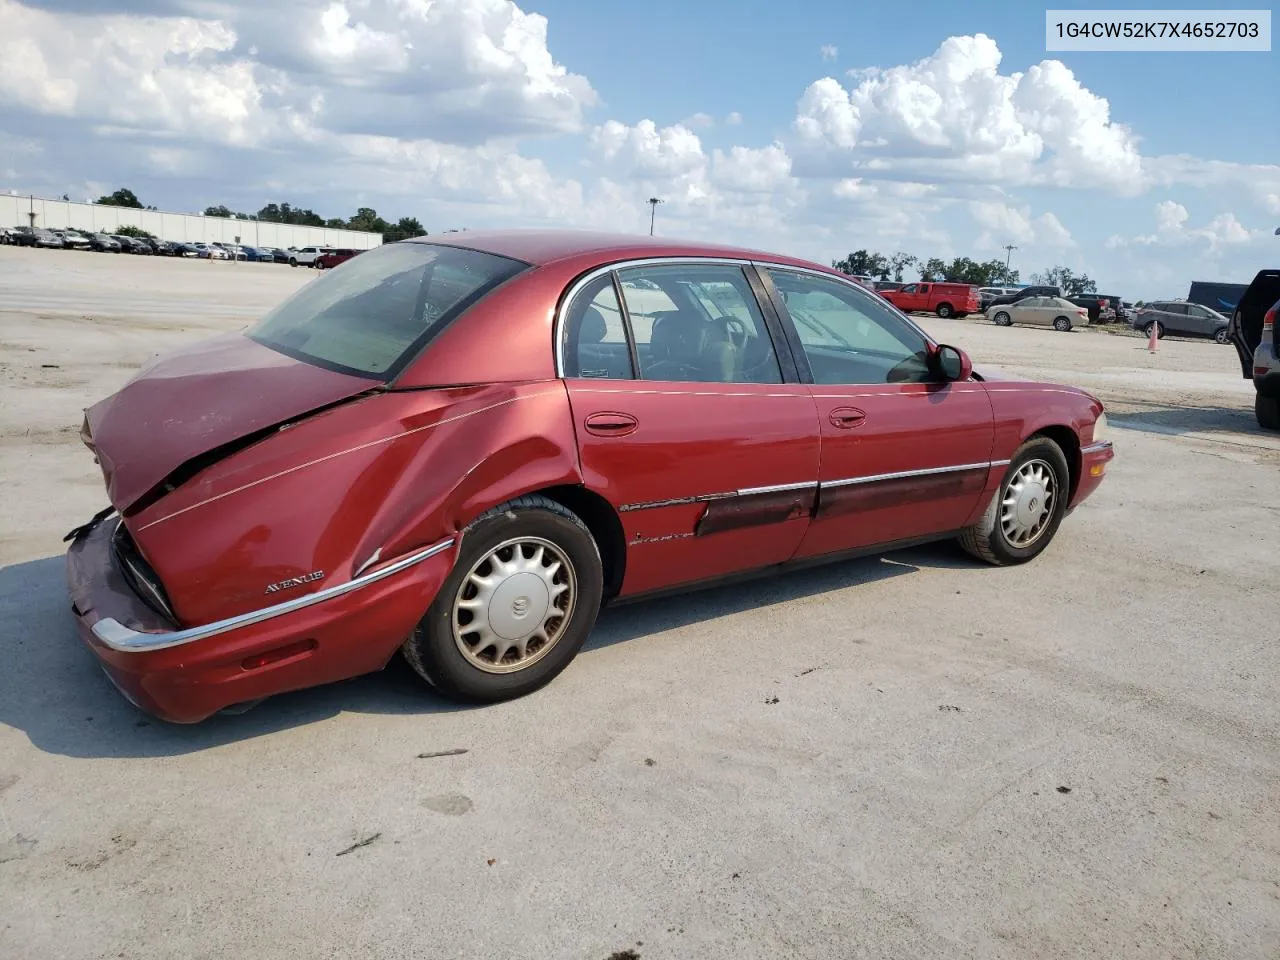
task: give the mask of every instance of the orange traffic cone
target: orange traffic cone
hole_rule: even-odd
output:
[[[1158,322],[1153,322],[1151,326],[1151,333],[1149,338],[1148,347],[1149,352],[1155,354],[1158,350],[1159,328]]]

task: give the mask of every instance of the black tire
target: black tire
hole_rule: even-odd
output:
[[[1217,344],[1226,344],[1230,343],[1230,340],[1227,327],[1223,326],[1218,328],[1214,333],[1214,339]]]
[[[298,262],[296,258],[291,257],[288,262],[291,267],[298,267]]]
[[[541,688],[563,671],[577,654],[594,625],[600,607],[603,585],[603,569],[598,547],[588,528],[576,515],[558,503],[535,494],[513,500],[483,514],[464,530],[457,562],[427,612],[401,650],[412,668],[447,698],[470,703],[492,703],[517,698]],[[567,623],[549,652],[522,669],[508,673],[489,673],[473,664],[463,655],[454,636],[453,603],[473,567],[501,544],[516,537],[535,537],[553,544],[571,563],[578,593]]]
[[[951,318],[954,314],[954,310],[951,304],[947,303],[940,303],[936,309],[936,313],[939,318],[946,319]]]
[[[325,264],[317,260],[312,264],[313,268],[320,270],[325,270]]]
[[[1072,328],[1071,320],[1065,316],[1059,316],[1054,319],[1053,324],[1054,329],[1060,332],[1070,332]]]
[[[1024,443],[1015,454],[1002,479],[1000,486],[979,521],[961,533],[959,540],[962,547],[973,556],[993,565],[1004,566],[1028,562],[1040,554],[1053,539],[1066,512],[1070,488],[1070,472],[1064,453],[1055,442],[1043,436],[1035,436]],[[1053,475],[1055,495],[1049,518],[1035,539],[1025,546],[1017,546],[1010,541],[1000,520],[1001,507],[1010,482],[1024,466],[1037,460],[1047,466]]]
[[[1280,430],[1280,398],[1274,397],[1266,397],[1260,393],[1255,396],[1255,415],[1260,428],[1274,431]]]
[[[1157,331],[1157,339],[1163,339],[1165,332],[1157,321],[1150,321],[1143,329],[1144,337],[1145,335],[1148,339],[1152,336],[1153,328]]]
[[[1013,326],[1013,320],[1010,314],[1005,311],[998,311],[994,317],[994,322],[999,325],[1004,326]]]

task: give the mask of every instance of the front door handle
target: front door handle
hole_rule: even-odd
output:
[[[587,416],[585,420],[585,428],[589,433],[599,436],[617,437],[629,435],[639,427],[637,418],[629,414],[617,412],[598,412]]]
[[[829,422],[837,428],[846,429],[859,426],[865,422],[866,416],[865,411],[852,407],[839,407],[832,410],[829,415]]]

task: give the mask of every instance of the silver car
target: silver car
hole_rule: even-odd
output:
[[[1089,322],[1088,310],[1060,297],[1041,296],[1025,298],[1013,303],[1000,304],[987,308],[986,315],[991,321],[1002,326],[1021,324],[1051,327],[1062,332],[1070,331],[1074,326],[1087,326]]]
[[[1183,301],[1155,301],[1146,304],[1135,311],[1130,320],[1131,326],[1142,331],[1149,338],[1154,328],[1158,326],[1158,336],[1163,337],[1166,333],[1182,335],[1209,337],[1222,344],[1228,343],[1228,318],[1216,311],[1202,305]]]

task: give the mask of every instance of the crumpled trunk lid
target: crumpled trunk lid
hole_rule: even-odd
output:
[[[120,391],[87,409],[85,441],[100,461],[110,501],[122,514],[186,464],[233,449],[261,433],[381,385],[379,381],[348,375],[296,360],[237,333],[215,337],[163,357],[142,368]]]

